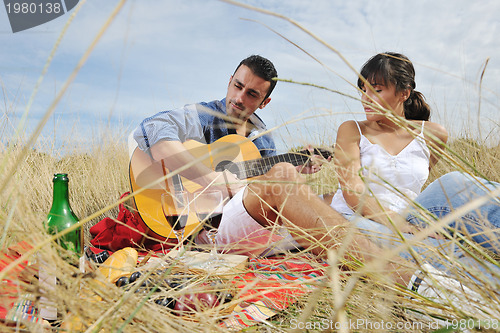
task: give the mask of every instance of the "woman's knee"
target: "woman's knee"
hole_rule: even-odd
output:
[[[437,179],[430,184],[430,185],[423,191],[427,193],[431,192],[435,195],[453,196],[463,192],[468,187],[467,183],[470,183],[471,180],[464,173],[457,171],[453,171],[442,176]]]
[[[446,174],[435,180],[421,192],[415,200],[425,208],[429,210],[439,207],[449,207],[451,199],[453,202],[453,207],[462,205],[463,195],[461,195],[466,187],[465,183],[467,180],[464,174],[458,171],[454,171]],[[460,199],[460,203],[456,201]]]
[[[475,178],[465,173],[457,171],[453,171],[444,175],[437,179],[434,183],[438,183],[445,193],[461,193],[469,197],[469,199],[473,198],[480,195],[484,195],[493,190],[497,189],[500,185],[500,184],[493,182],[488,181],[485,179],[477,177]]]
[[[448,183],[455,184],[463,184],[471,180],[463,173],[459,171],[453,171],[444,175],[437,179],[441,184],[450,184]]]

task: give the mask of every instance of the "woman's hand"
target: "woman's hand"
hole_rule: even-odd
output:
[[[366,217],[389,227],[395,232],[417,235],[418,233],[422,232],[423,228],[421,228],[406,221],[401,215],[394,211],[387,209],[385,209],[381,216]],[[427,236],[428,237],[436,239],[444,239],[444,236],[436,232],[434,232]]]
[[[416,235],[424,230],[426,228],[421,228],[406,221],[403,221],[402,224],[401,224],[396,227],[399,232],[403,233],[407,233],[411,234]],[[429,235],[426,237],[437,239],[444,239],[443,235],[437,232],[434,232]]]

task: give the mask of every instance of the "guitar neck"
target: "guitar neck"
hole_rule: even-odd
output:
[[[246,161],[243,161],[235,163],[237,165],[238,173],[236,176],[240,179],[256,177],[262,175],[266,173],[276,164],[282,162],[286,162],[290,163],[295,166],[303,165],[310,159],[310,155],[299,153],[287,153],[279,155],[266,157],[264,158]]]

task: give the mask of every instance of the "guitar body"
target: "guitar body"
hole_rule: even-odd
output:
[[[131,157],[129,168],[130,184],[133,193],[140,191],[134,197],[138,215],[142,221],[153,234],[148,235],[163,240],[169,238],[176,238],[163,213],[161,202],[161,193],[171,192],[174,187],[180,185],[175,183],[180,180],[184,189],[191,193],[202,188],[198,184],[182,177],[173,176],[163,163],[152,160],[148,155],[137,147]],[[206,145],[193,140],[185,142],[184,145],[192,155],[202,163],[213,170],[223,169],[227,166],[231,169],[235,162],[254,160],[262,158],[258,149],[248,138],[237,135],[227,135],[211,144]],[[185,230],[185,235],[192,234],[200,225],[193,208],[190,212]],[[248,178],[240,172],[240,179]],[[158,182],[159,179],[166,176],[165,180]]]

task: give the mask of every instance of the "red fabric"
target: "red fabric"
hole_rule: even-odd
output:
[[[237,276],[233,281],[241,290],[240,298],[244,300],[225,320],[220,323],[220,327],[234,331],[244,331],[248,327],[264,321],[278,313],[297,301],[299,296],[304,295],[314,290],[319,281],[325,278],[324,273],[327,264],[306,255],[302,255],[291,260],[286,258],[260,259],[250,259],[247,273]],[[312,260],[316,261],[313,265]]]
[[[25,270],[28,268],[28,261],[26,260],[20,263],[8,272],[2,281],[0,292],[0,318],[4,319],[9,311],[14,305],[16,301],[21,294],[21,291],[19,287],[19,280],[23,280],[23,274],[34,276],[35,271],[29,272]],[[4,270],[7,266],[20,257],[32,248],[31,244],[24,241],[8,248],[7,251],[0,253],[0,271]]]
[[[283,310],[296,301],[298,296],[309,292],[313,289],[313,285],[324,275],[323,269],[328,265],[325,263],[321,263],[317,262],[315,266],[309,264],[310,258],[304,256],[303,260],[285,261],[287,259],[259,259],[253,258],[249,260],[249,272],[234,279],[234,283],[240,288],[244,290],[250,285],[253,285],[240,297],[250,304],[259,301],[263,301],[267,307],[276,310]],[[323,267],[322,269],[317,266]]]
[[[107,217],[100,221],[89,229],[93,239],[90,241],[92,245],[101,249],[107,249],[111,251],[115,251],[127,247],[140,247],[148,250],[157,251],[161,251],[165,249],[171,248],[174,244],[161,243],[156,240],[144,237],[147,233],[147,227],[138,221],[134,214],[127,209],[123,204],[119,204],[119,213],[116,219]],[[120,198],[120,199],[131,193],[126,191]]]

